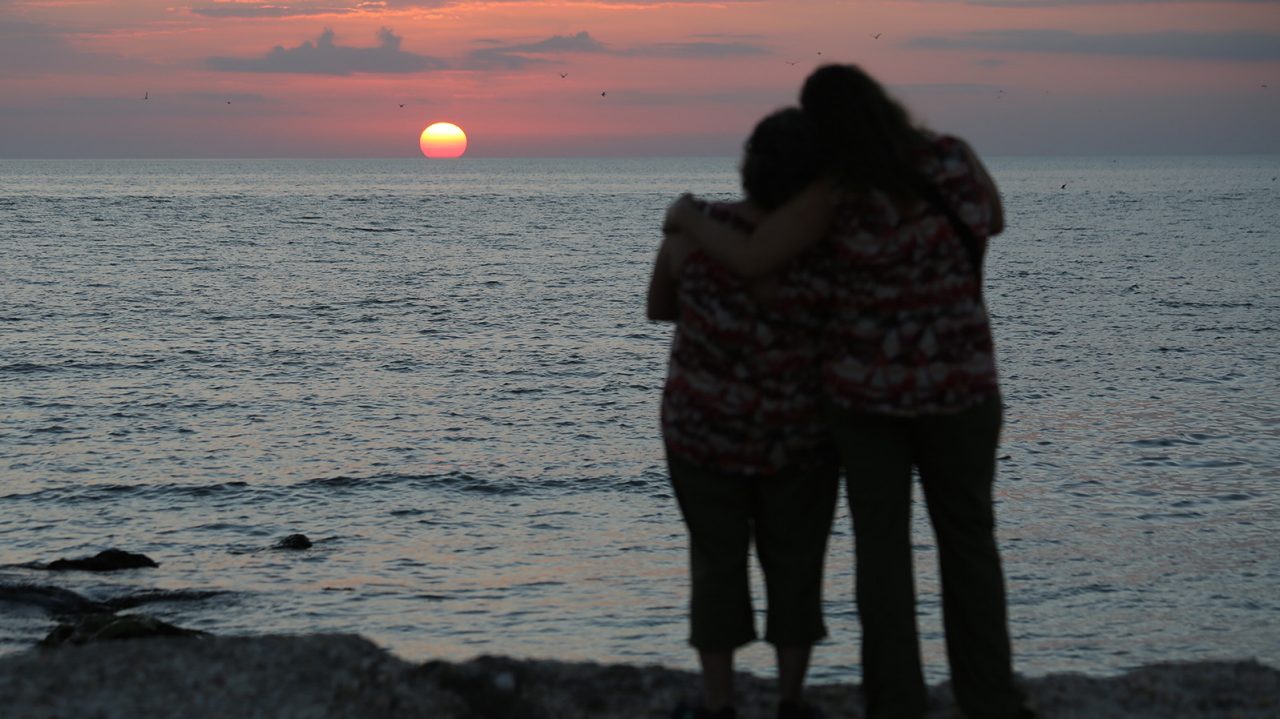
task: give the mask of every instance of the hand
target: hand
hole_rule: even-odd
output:
[[[677,233],[688,224],[688,217],[699,212],[695,198],[692,194],[686,193],[680,196],[668,206],[662,228],[664,233]]]
[[[672,277],[678,276],[683,265],[695,248],[692,242],[685,233],[677,232],[668,232],[664,234],[663,248],[666,252],[667,266]]]

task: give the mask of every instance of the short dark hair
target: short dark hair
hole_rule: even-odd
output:
[[[816,130],[810,118],[798,108],[790,107],[773,112],[758,123],[744,145],[744,157],[740,168],[743,191],[750,202],[765,211],[776,209],[815,180],[823,171],[823,158]]]

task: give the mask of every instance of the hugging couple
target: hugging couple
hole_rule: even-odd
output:
[[[648,317],[676,323],[662,406],[662,429],[671,482],[688,530],[691,568],[690,643],[698,651],[704,691],[700,701],[675,708],[675,718],[733,718],[733,651],[756,638],[748,578],[748,549],[753,542],[766,580],[767,640],[776,649],[781,718],[823,716],[801,693],[813,645],[825,636],[821,595],[824,560],[842,469],[853,522],[864,697],[868,718],[922,718],[928,708],[917,633],[910,525],[913,471],[918,474],[937,541],[946,643],[956,703],[968,719],[1034,717],[1012,674],[1003,574],[996,542],[992,492],[1002,410],[989,323],[981,292],[981,266],[987,238],[1004,228],[998,191],[983,166],[964,141],[918,127],[874,79],[853,65],[828,65],[815,70],[804,83],[798,108],[781,109],[760,121],[747,141],[740,171],[745,200],[720,204],[683,196],[669,207],[648,293]]]

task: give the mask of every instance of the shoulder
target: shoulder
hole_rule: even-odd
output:
[[[710,202],[706,204],[704,211],[710,218],[727,225],[740,232],[747,234],[753,232],[759,219],[759,212],[749,203],[741,201],[738,202]]]
[[[967,142],[956,136],[941,134],[927,134],[922,150],[921,164],[924,171],[937,180],[945,181],[974,176],[976,170],[975,155]]]

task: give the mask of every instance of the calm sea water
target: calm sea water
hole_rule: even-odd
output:
[[[685,537],[664,473],[656,416],[670,328],[643,320],[643,295],[663,208],[676,193],[690,190],[728,198],[736,192],[733,160],[0,162],[0,565],[0,583],[49,582],[100,599],[151,589],[224,590],[213,598],[144,607],[169,621],[218,633],[357,631],[410,659],[469,657],[484,653],[694,666],[686,637]],[[1280,157],[993,160],[989,162],[1006,198],[1009,228],[990,248],[987,284],[1008,408],[997,492],[1017,662],[1023,673],[1108,672],[1161,660],[1255,657],[1280,665],[1280,186]],[[841,509],[828,565],[827,607],[832,637],[816,654],[818,682],[858,677],[849,520]],[[924,514],[916,512],[921,622],[932,680],[945,677],[934,552]],[[11,565],[91,554],[111,546],[147,553],[162,567],[102,576],[46,573]],[[0,604],[0,652],[26,647],[50,628],[49,619],[22,606]],[[271,551],[274,541],[296,531],[317,541],[307,552]],[[771,652],[758,644],[743,654],[744,668],[768,674]]]

